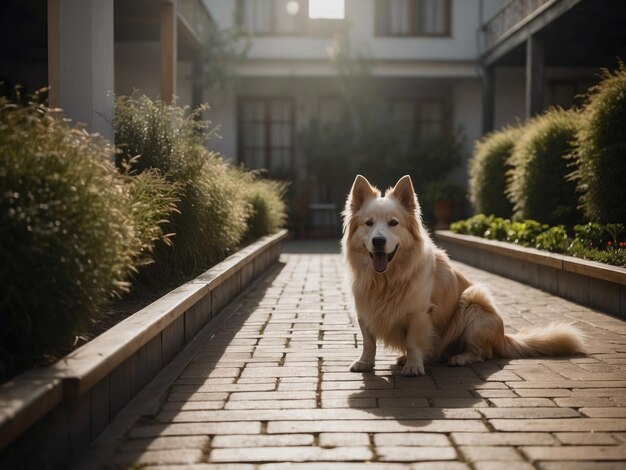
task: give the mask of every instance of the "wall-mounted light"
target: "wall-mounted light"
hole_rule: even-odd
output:
[[[296,0],[288,0],[286,4],[286,10],[288,14],[294,16],[298,14],[300,10],[300,5],[298,1]]]

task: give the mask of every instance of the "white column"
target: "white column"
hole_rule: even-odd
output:
[[[88,131],[99,133],[110,140],[114,138],[112,123],[114,112],[114,21],[113,8],[114,0],[48,0],[49,36],[49,70],[50,84],[57,89],[51,92],[51,105],[62,108],[65,115],[75,122],[84,124]]]
[[[163,2],[160,7],[160,37],[161,71],[161,100],[167,103],[172,103],[177,87],[177,66],[178,62],[177,55],[177,25],[176,0],[169,0]]]

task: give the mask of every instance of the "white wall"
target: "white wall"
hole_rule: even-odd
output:
[[[75,122],[83,123],[89,132],[96,132],[113,141],[112,121],[113,117],[114,65],[113,47],[114,35],[113,12],[113,0],[63,0],[58,3],[59,31],[59,68],[58,72],[59,82],[59,103],[65,114]]]
[[[475,61],[478,51],[476,34],[479,26],[479,0],[452,0],[452,37],[420,37],[396,38],[374,37],[374,0],[346,0],[346,13],[350,28],[350,39],[356,51],[377,60],[442,61]],[[333,37],[276,36],[272,37],[255,37],[248,58],[256,59],[327,60]],[[204,0],[216,22],[223,27],[228,28],[234,25],[236,0]],[[490,4],[500,0],[487,0]]]

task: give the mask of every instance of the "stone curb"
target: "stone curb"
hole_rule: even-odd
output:
[[[517,280],[575,302],[615,315],[626,318],[626,269],[564,255],[552,253],[494,240],[487,240],[476,236],[456,234],[450,231],[435,231],[434,237],[438,245],[445,249],[452,258],[476,267]]]
[[[205,324],[220,314],[225,306],[279,258],[281,243],[287,236],[287,231],[283,230],[276,234],[265,237],[241,250],[194,279],[180,286],[116,325],[112,328],[51,366],[26,372],[0,387],[0,448],[2,452],[29,448],[38,452],[50,452],[51,461],[67,461],[69,455],[76,455],[92,441],[127,403],[163,368],[168,364]]]

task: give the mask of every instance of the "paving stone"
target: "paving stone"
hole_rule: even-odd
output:
[[[203,449],[208,446],[210,440],[208,436],[186,436],[184,437],[161,437],[150,439],[135,439],[130,441],[123,445],[122,450],[125,451],[133,451],[137,452],[141,451],[154,450],[185,449]]]
[[[571,445],[607,445],[618,444],[618,442],[612,435],[607,433],[593,432],[579,433],[581,432],[568,432],[566,433],[554,433],[554,435],[562,444]]]
[[[376,452],[379,459],[383,461],[398,462],[432,461],[441,460],[455,460],[457,457],[457,451],[452,447],[408,447],[404,446],[394,447],[376,447]]]
[[[361,446],[370,446],[370,439],[368,434],[364,433],[320,433],[319,438],[319,445],[322,447]]]
[[[504,467],[507,470],[534,470],[535,467],[531,464],[527,462],[517,461],[483,461],[475,462],[473,466],[475,470],[502,470]]]
[[[556,406],[555,402],[549,399],[545,398],[493,398],[488,401],[497,407],[554,407]],[[566,405],[559,405],[562,406],[568,406]]]
[[[542,470],[623,470],[624,466],[624,462],[611,462],[575,461],[567,460],[569,461],[557,462],[541,462],[537,463],[537,467]]]
[[[490,424],[497,430],[502,431],[518,431],[523,432],[532,431],[555,432],[565,432],[569,431],[573,432],[582,431],[590,432],[609,431],[626,431],[626,420],[622,419],[600,418],[585,418],[583,419],[544,419],[538,420],[516,419],[495,419],[489,420]]]
[[[169,449],[167,450],[150,450],[143,452],[121,452],[117,454],[114,460],[114,464],[122,464],[130,466],[157,464],[191,464],[201,462],[204,458],[204,452],[200,449]]]
[[[295,409],[316,408],[317,404],[316,400],[260,400],[246,401],[240,400],[238,401],[231,401],[226,404],[224,408],[228,410],[251,410],[274,409]]]
[[[316,395],[315,391],[298,391],[280,392],[276,391],[272,392],[235,392],[230,394],[229,402],[242,400],[246,401],[255,400],[292,400],[315,399]]]
[[[181,423],[165,425],[159,425],[141,426],[133,428],[129,435],[132,438],[137,438],[167,436],[181,436],[231,434],[258,434],[261,430],[261,422],[248,421],[250,422],[216,422],[194,423]]]
[[[606,407],[615,406],[617,405],[607,398],[593,397],[578,396],[572,397],[555,398],[554,401],[558,406],[563,407],[571,407],[575,408],[590,407]]]
[[[277,463],[263,464],[258,467],[259,470],[283,470],[287,469],[291,470],[295,469],[310,470],[363,470],[364,464],[362,463],[338,462],[330,462],[284,463]],[[393,463],[367,462],[367,470],[406,470],[407,466],[403,464]],[[434,467],[437,470],[444,470],[446,469],[441,469]],[[449,470],[458,470],[452,468]]]
[[[598,460],[602,461],[611,460],[626,460],[626,446],[587,446],[537,447],[521,447],[520,450],[525,456],[533,461],[558,460]]]
[[[211,448],[234,448],[257,447],[272,447],[295,446],[300,446],[313,445],[314,441],[313,435],[309,434],[291,434],[275,435],[223,435],[215,436],[211,442]],[[362,445],[357,443],[356,445]]]
[[[410,467],[411,470],[466,470],[470,468],[464,463],[460,462],[451,462],[453,461],[443,462],[431,461],[429,462],[423,462],[412,464]]]
[[[522,458],[517,451],[513,447],[503,446],[489,446],[479,445],[477,446],[461,446],[459,449],[466,459],[471,462],[488,461],[511,461],[522,460]]]
[[[626,408],[616,407],[602,407],[598,408],[580,408],[580,413],[586,416],[593,417],[601,417],[622,418],[626,418]]]
[[[364,461],[371,460],[373,456],[372,451],[367,447],[347,447],[325,448],[308,446],[304,447],[256,447],[234,448],[215,449],[210,452],[210,461],[215,462],[281,462],[336,461]]]
[[[378,433],[374,435],[374,444],[379,447],[417,446],[424,446],[428,447],[441,446],[449,446],[450,442],[446,436],[442,434],[428,433],[423,433]]]
[[[547,433],[525,432],[510,432],[472,433],[462,433],[456,432],[451,434],[451,438],[456,444],[464,446],[499,446],[542,445],[558,445],[558,443],[551,434]]]

